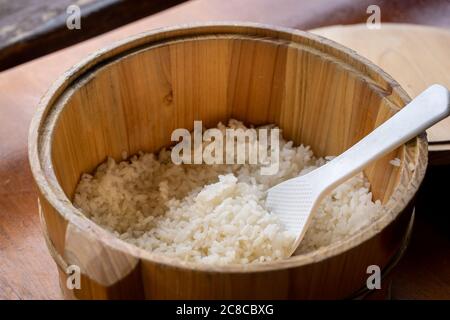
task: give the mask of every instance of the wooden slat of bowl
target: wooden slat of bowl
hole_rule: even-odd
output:
[[[399,249],[392,258],[381,273],[382,285],[381,289],[375,290],[371,290],[365,285],[358,291],[347,297],[349,299],[353,299],[357,300],[364,299],[373,300],[390,299],[391,295],[391,286],[392,270],[394,270],[398,263],[402,258],[409,243],[412,231],[414,219],[414,214],[412,214],[405,236]],[[57,266],[61,291],[66,299],[73,300],[77,299],[77,297],[73,290],[69,289],[67,285],[68,280],[67,275],[67,269],[69,268],[69,264],[61,257],[49,238],[48,233],[42,213],[39,209],[41,222],[43,226],[43,235],[46,241],[48,249]],[[141,287],[140,289],[129,293],[128,298],[132,297],[137,299],[144,298],[138,294],[135,296],[132,295],[143,291]],[[84,275],[82,281],[86,282]],[[115,297],[120,299],[120,296]]]
[[[136,248],[119,240],[80,214],[69,202],[81,172],[90,171],[109,155],[118,158],[122,151],[132,154],[139,150],[154,151],[170,143],[171,130],[181,127],[192,128],[194,119],[203,119],[208,126],[235,117],[253,124],[277,123],[288,139],[309,144],[318,155],[336,154],[343,151],[392,115],[409,100],[397,83],[375,66],[346,49],[326,40],[305,33],[256,25],[222,24],[165,29],[131,38],[93,55],[69,71],[55,83],[41,102],[38,113],[31,126],[30,145],[30,159],[35,178],[41,191],[40,200],[51,243],[67,263],[79,264],[83,271],[82,289],[73,293],[78,298],[129,298],[131,294],[149,298],[343,298],[352,294],[365,282],[367,266],[374,263],[384,267],[401,245],[411,214],[411,200],[423,177],[427,159],[425,138],[420,136],[367,168],[366,173],[372,184],[375,198],[382,200],[387,212],[380,219],[351,237],[311,253],[268,264],[241,266],[209,266],[182,262]],[[388,161],[393,157],[402,158],[401,168],[394,168]]]

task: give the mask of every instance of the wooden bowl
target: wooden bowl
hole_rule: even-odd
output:
[[[152,152],[170,144],[170,133],[177,128],[193,129],[193,120],[199,120],[211,127],[232,117],[254,125],[274,123],[282,127],[285,138],[309,145],[317,156],[336,155],[352,145],[399,110],[410,100],[404,90],[389,76],[377,67],[354,52],[331,41],[306,32],[254,24],[203,24],[160,29],[135,36],[97,52],[69,70],[54,84],[43,98],[30,128],[29,155],[33,174],[40,191],[39,197],[43,223],[59,270],[65,296],[82,299],[139,298],[161,299],[170,298],[311,298],[346,298],[366,285],[368,265],[387,266],[401,246],[412,214],[412,199],[423,178],[427,162],[427,142],[424,134],[414,139],[364,170],[371,184],[374,198],[382,201],[387,211],[376,222],[344,240],[310,253],[271,263],[248,265],[211,266],[180,262],[168,257],[142,250],[115,237],[91,221],[72,205],[71,200],[82,172],[92,172],[108,155],[120,160],[123,150],[132,155],[140,150]],[[81,271],[81,289],[67,290],[65,286],[68,265],[78,265]],[[401,167],[395,167],[388,162],[395,157],[401,158]]]

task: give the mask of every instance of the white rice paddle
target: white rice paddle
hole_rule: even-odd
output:
[[[424,91],[407,105],[385,122],[365,137],[343,153],[319,168],[306,174],[283,182],[269,189],[266,204],[269,209],[280,218],[286,229],[298,235],[293,245],[291,254],[295,251],[302,239],[311,220],[312,215],[316,210],[322,199],[337,186],[362,170],[366,165],[393,150],[424,131],[450,114],[449,91],[441,85],[432,85]]]

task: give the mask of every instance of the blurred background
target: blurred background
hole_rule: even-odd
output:
[[[19,64],[43,55],[74,44],[131,22],[154,14],[177,5],[184,8],[174,10],[181,12],[183,16],[177,18],[180,23],[201,20],[229,20],[262,22],[306,30],[330,25],[364,23],[367,19],[366,8],[370,5],[378,5],[382,10],[381,22],[410,23],[446,27],[450,27],[450,0],[193,0],[189,1],[181,0],[14,0],[0,0],[0,70],[4,70]],[[70,5],[79,6],[81,15],[81,29],[69,29],[66,25],[68,15],[67,10]]]

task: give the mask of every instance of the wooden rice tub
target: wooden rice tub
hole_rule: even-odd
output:
[[[274,123],[281,127],[285,138],[311,146],[316,156],[337,155],[355,143],[391,116],[409,101],[409,97],[393,79],[377,67],[354,52],[326,39],[304,32],[255,24],[228,24],[224,23],[181,26],[150,31],[127,39],[93,54],[69,70],[54,84],[43,98],[31,125],[29,141],[29,154],[32,171],[38,187],[42,219],[53,255],[58,260],[61,283],[65,284],[67,273],[62,266],[77,265],[81,271],[81,289],[62,290],[67,298],[90,299],[144,298],[149,299],[184,298],[215,299],[268,298],[325,299],[346,298],[365,286],[368,266],[375,264],[384,269],[400,249],[407,232],[413,208],[413,197],[423,178],[427,163],[427,143],[425,134],[415,138],[365,169],[375,199],[380,199],[386,208],[385,214],[374,223],[349,238],[313,252],[276,262],[243,266],[208,266],[182,262],[137,248],[116,238],[88,219],[70,203],[81,173],[91,171],[109,155],[120,160],[123,150],[132,155],[140,150],[152,152],[170,144],[170,133],[177,128],[193,129],[193,120],[202,120],[205,125],[211,127],[232,117],[254,125]],[[401,158],[401,167],[394,167],[388,162],[395,157]]]

